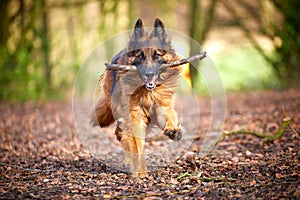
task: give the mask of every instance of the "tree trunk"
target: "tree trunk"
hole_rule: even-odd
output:
[[[50,48],[49,42],[49,38],[48,33],[49,33],[48,20],[48,12],[46,2],[46,0],[42,0],[41,2],[42,12],[42,46],[44,53],[44,58],[45,72],[45,76],[47,83],[47,87],[50,88],[51,84],[51,68],[49,56]]]
[[[204,41],[210,28],[212,22],[215,9],[217,2],[217,0],[212,0],[208,6],[205,6],[202,4],[197,0],[190,0],[190,10],[191,16],[190,14],[191,20],[190,35],[192,39],[196,40],[201,45]],[[198,72],[197,68],[199,64],[199,61],[194,61],[194,62],[190,64],[190,75],[192,82],[192,86],[194,89],[197,82]],[[194,55],[198,53],[201,51],[200,46],[196,45],[191,42],[190,47],[190,55]]]
[[[8,7],[9,1],[7,0],[1,0],[0,3],[1,22],[0,25],[0,47],[6,46],[6,44],[8,37],[8,31],[10,16],[9,18]]]

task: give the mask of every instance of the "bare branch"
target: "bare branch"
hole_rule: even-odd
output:
[[[202,52],[188,58],[177,61],[172,62],[167,64],[162,64],[160,67],[161,70],[164,69],[171,67],[175,67],[181,65],[192,62],[199,59],[200,60],[201,60],[206,57],[206,52]],[[106,63],[106,69],[108,70],[112,70],[119,71],[117,70],[126,71],[133,71],[137,70],[137,67],[134,65],[126,65],[114,64],[110,64]]]
[[[135,65],[125,65],[115,64],[111,64],[105,63],[107,71],[108,70],[112,70],[117,71],[119,70],[124,71],[136,71],[137,69]]]
[[[169,67],[173,67],[181,65],[188,63],[190,63],[194,61],[199,59],[200,60],[201,60],[206,57],[207,52],[206,54],[206,52],[201,52],[203,53],[199,53],[188,58],[179,60],[179,61],[172,62],[168,64],[165,64],[161,65],[160,69],[164,69]]]

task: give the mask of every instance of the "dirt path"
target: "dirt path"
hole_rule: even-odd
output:
[[[131,179],[129,174],[114,169],[90,155],[83,147],[79,139],[73,124],[72,111],[70,104],[56,103],[51,103],[0,104],[0,199],[31,198],[72,198],[79,199],[92,197],[107,198],[144,198],[148,197],[169,198],[183,198],[204,197],[210,199],[231,198],[254,199],[261,198],[266,199],[279,198],[300,199],[300,145],[299,141],[300,123],[300,90],[289,90],[285,91],[276,91],[254,92],[242,94],[228,94],[227,99],[227,110],[224,130],[248,129],[258,131],[276,132],[284,115],[291,117],[294,130],[289,126],[281,139],[265,145],[261,139],[246,135],[231,136],[220,142],[212,152],[199,158],[197,154],[189,152],[168,165],[160,167],[150,173],[151,177],[143,180]],[[201,120],[205,122],[210,116],[209,111],[205,111],[209,104],[209,98],[200,98],[199,104],[204,113]],[[200,132],[205,129],[205,127],[200,127]]]

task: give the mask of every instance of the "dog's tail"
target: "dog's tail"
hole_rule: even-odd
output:
[[[100,98],[95,107],[95,113],[93,117],[92,118],[91,123],[95,126],[101,125],[99,126],[101,127],[106,127],[113,123],[115,121],[112,112],[111,107],[110,103],[111,105],[110,97],[103,97],[101,98]]]

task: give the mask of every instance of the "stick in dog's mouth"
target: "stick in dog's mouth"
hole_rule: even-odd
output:
[[[182,59],[178,61],[172,62],[167,64],[163,64],[160,66],[160,70],[165,69],[169,67],[174,67],[185,64],[190,63],[196,60],[201,60],[207,56],[207,53],[205,52],[201,52],[188,58]],[[134,65],[127,65],[113,64],[105,63],[106,66],[106,70],[110,70],[119,71],[119,70],[124,71],[136,71],[137,69],[138,68]]]
[[[162,64],[159,68],[159,70],[164,70],[170,67],[174,67],[189,63],[190,63],[196,60],[201,60],[207,56],[206,53],[207,52],[201,52],[188,58],[182,59],[178,61],[173,62],[166,64]],[[126,65],[114,64],[110,64],[106,63],[106,70],[110,70],[119,71],[119,70],[124,71],[134,71],[138,70],[136,66],[134,65]],[[157,77],[142,77],[143,81],[144,79],[145,86],[147,90],[152,90],[156,87],[156,83],[155,82]]]

